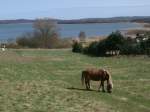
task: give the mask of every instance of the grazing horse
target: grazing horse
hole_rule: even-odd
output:
[[[81,80],[83,85],[85,80],[86,89],[89,90],[90,88],[90,80],[96,81],[100,81],[100,85],[98,89],[99,92],[102,85],[102,91],[105,92],[104,83],[104,81],[107,81],[107,92],[110,93],[112,92],[113,85],[110,73],[104,69],[88,69],[83,71],[82,70],[82,75]]]

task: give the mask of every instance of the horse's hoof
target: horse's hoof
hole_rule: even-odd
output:
[[[112,93],[112,91],[108,91],[108,93]]]

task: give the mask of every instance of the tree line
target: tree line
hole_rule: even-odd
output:
[[[73,47],[72,45],[72,50],[73,52],[82,53],[94,56],[107,56],[120,55],[118,54],[125,55],[139,55],[146,54],[150,55],[150,33],[142,34],[137,34],[136,37],[137,38],[125,37],[118,31],[115,32],[112,32],[107,38],[100,41],[96,41],[91,43],[89,46],[85,47],[83,47],[83,44],[79,42],[74,42]]]

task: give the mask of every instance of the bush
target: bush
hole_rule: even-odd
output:
[[[99,42],[98,47],[98,52],[99,54],[97,55],[102,56],[106,56],[107,49],[106,44],[106,40],[103,40]]]
[[[83,49],[82,44],[78,42],[74,42],[73,46],[72,47],[72,52],[81,53]]]
[[[146,39],[148,40],[144,40],[140,42],[140,44],[141,48],[144,53],[147,53],[148,49],[150,49],[150,38]]]
[[[98,42],[92,42],[87,49],[87,53],[93,55],[98,56]]]
[[[123,45],[125,40],[122,34],[118,31],[117,31],[115,32],[114,32],[108,36],[108,37],[105,42],[105,46],[108,52],[109,51],[116,50],[120,50],[121,46]]]
[[[135,45],[131,45],[130,43],[130,45],[124,44],[121,48],[120,50],[121,54],[128,55],[133,55],[131,54],[135,55],[143,53],[141,51],[141,50],[140,46],[136,44]]]
[[[85,54],[89,54],[88,49],[90,47],[84,47],[82,50],[83,53]]]
[[[108,36],[109,37],[103,40],[98,42],[94,42],[92,43],[87,47],[86,48],[82,48],[81,44],[75,43],[73,49],[74,47],[73,51],[78,52],[82,52],[89,55],[98,56],[114,55],[118,55],[118,53],[126,55],[134,55],[145,54],[150,55],[150,36],[145,34],[144,37],[141,38],[140,41],[137,42],[137,40],[129,37],[128,38],[124,38],[124,36],[119,32],[117,31],[112,33]]]
[[[106,54],[105,41],[106,40],[104,40],[97,42],[93,42],[87,47],[83,49],[83,52],[86,54],[96,56],[105,56]]]
[[[125,39],[124,38],[121,34],[121,33],[117,31],[118,32],[113,32],[113,33],[109,35],[107,39],[97,42],[94,42],[90,44],[88,48],[85,49],[89,49],[85,51],[89,53],[88,54],[96,56],[105,56],[107,55],[106,52],[118,50],[120,50],[122,45],[123,45]]]
[[[36,36],[38,35],[34,35],[31,33],[27,33],[17,38],[16,41],[17,44],[22,47],[33,48],[40,48],[41,46],[41,42],[42,42],[40,37]]]

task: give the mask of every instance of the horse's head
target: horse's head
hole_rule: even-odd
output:
[[[110,93],[112,92],[113,86],[112,79],[110,73],[107,71],[105,71],[106,76],[108,76],[107,81],[107,92]]]
[[[112,83],[108,83],[107,86],[107,92],[110,93],[112,92],[113,87]]]

